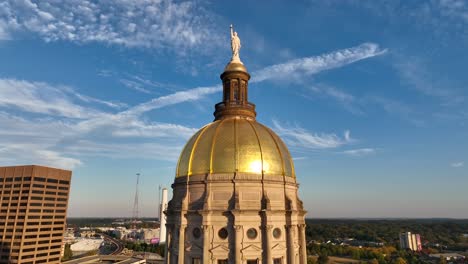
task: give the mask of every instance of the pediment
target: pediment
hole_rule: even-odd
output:
[[[286,248],[283,244],[279,243],[278,243],[272,247],[272,250],[285,250]]]
[[[200,252],[202,251],[202,247],[199,245],[195,243],[186,243],[186,247],[185,250],[188,251],[196,252]]]
[[[228,253],[229,251],[228,247],[227,247],[223,245],[219,245],[215,247],[210,250],[211,253],[216,254]]]
[[[258,255],[258,253],[263,251],[262,248],[259,247],[255,245],[250,245],[246,247],[241,250],[242,253],[245,254],[257,253]]]

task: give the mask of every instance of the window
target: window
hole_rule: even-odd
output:
[[[218,232],[218,236],[222,239],[226,239],[228,236],[228,232],[226,228],[221,228]]]
[[[275,228],[273,231],[273,237],[277,239],[279,239],[281,236],[281,229],[279,228]]]
[[[220,264],[228,264],[228,260],[226,259],[221,259],[223,260],[218,260],[217,263]]]
[[[273,260],[273,264],[282,264],[282,259],[280,258],[274,258]]]
[[[254,239],[256,238],[258,234],[255,228],[251,228],[247,230],[247,237],[250,239]]]
[[[196,227],[195,227],[192,232],[193,237],[197,239],[200,238],[201,234],[201,232],[200,228]]]
[[[257,264],[258,263],[257,259],[253,260],[247,260],[247,264]]]
[[[193,257],[192,260],[192,264],[202,264],[201,259],[202,258],[197,257]]]
[[[233,93],[234,91],[233,97],[234,101],[238,101],[239,99],[239,91],[238,87],[235,87]]]

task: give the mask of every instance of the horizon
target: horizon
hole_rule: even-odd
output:
[[[299,189],[299,196],[308,212],[306,219],[468,219],[468,103],[468,77],[465,72],[468,55],[468,6],[445,1],[420,2],[330,1],[293,2],[271,1],[267,10],[261,3],[245,1],[240,3],[200,1],[194,2],[117,2],[112,6],[87,0],[75,5],[53,3],[48,0],[37,2],[7,0],[0,8],[0,98],[0,166],[31,164],[73,170],[68,211],[68,217],[131,216],[136,188],[136,174],[140,172],[139,205],[141,215],[151,217],[158,212],[158,186],[165,186],[171,194],[178,157],[184,145],[200,128],[213,121],[214,105],[222,100],[220,75],[230,58],[229,24],[233,24],[242,42],[240,57],[250,74],[249,101],[256,104],[257,120],[277,133],[288,147],[293,157]],[[242,12],[232,12],[243,6]]]

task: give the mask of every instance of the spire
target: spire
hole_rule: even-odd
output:
[[[215,113],[214,111],[215,120],[220,120],[228,117],[237,116],[255,120],[256,114],[255,109],[255,105],[249,102],[248,101],[248,82],[250,78],[250,75],[240,59],[239,53],[241,45],[237,32],[233,31],[233,28],[231,24],[231,41],[232,57],[230,62],[228,63],[220,77],[223,83],[223,101],[215,105]]]

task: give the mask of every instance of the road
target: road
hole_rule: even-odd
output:
[[[113,244],[117,248],[112,252],[107,255],[116,255],[120,254],[123,250],[124,249],[124,245],[121,242],[121,241],[111,237],[111,236],[104,234],[100,233],[104,238],[104,240]]]

